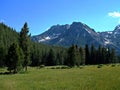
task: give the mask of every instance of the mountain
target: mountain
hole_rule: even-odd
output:
[[[86,44],[93,44],[97,46],[104,43],[104,39],[100,37],[100,35],[94,31],[95,30],[91,28],[85,24],[84,24],[80,22],[74,22],[70,25],[66,24],[67,25],[57,25],[53,26],[45,32],[39,35],[35,36],[32,37],[32,40],[37,42],[42,43],[53,45],[65,46],[68,47],[66,46],[71,46],[72,44],[76,44],[80,46],[80,45],[83,46]]]
[[[97,48],[100,45],[108,47],[114,48],[118,51],[116,52],[120,52],[120,25],[117,25],[113,31],[99,32],[95,32],[95,30],[91,28],[87,25],[83,23],[79,22],[73,22],[70,26],[69,24],[63,25],[55,25],[53,26],[45,32],[39,35],[33,36],[32,39],[33,41],[46,44],[52,45],[63,46],[67,47],[72,45],[73,44],[77,44],[79,46],[85,46],[85,44],[92,45],[92,44],[96,46]]]
[[[52,40],[56,38],[65,32],[69,27],[69,25],[65,24],[67,25],[56,25],[52,26],[49,30],[39,35],[35,36],[32,37],[33,42],[34,41],[41,42],[46,42],[50,40]]]
[[[113,31],[108,31],[99,33],[101,37],[103,37],[105,39],[105,43],[103,43],[107,46],[109,46],[114,48],[118,51],[116,52],[120,52],[120,25],[117,25]]]

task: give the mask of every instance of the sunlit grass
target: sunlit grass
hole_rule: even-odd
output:
[[[85,66],[81,68],[62,69],[54,69],[42,68],[44,69],[31,68],[27,69],[30,70],[26,73],[25,74],[21,73],[13,75],[0,75],[0,90],[120,90],[120,67],[119,65],[115,65],[113,68],[112,65],[104,65],[100,68],[96,67],[98,66],[96,65],[92,66]]]

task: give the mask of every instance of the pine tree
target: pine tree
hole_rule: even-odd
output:
[[[80,58],[81,62],[80,64],[82,65],[85,65],[85,52],[84,48],[80,47],[79,49],[80,55],[81,60]]]
[[[4,47],[0,46],[0,67],[1,67],[5,66],[4,59],[5,61],[5,56]]]
[[[79,66],[80,65],[82,60],[81,61],[81,57],[78,46],[76,44],[74,47],[75,51],[74,49],[75,53],[74,51],[75,55],[75,65]]]
[[[86,66],[88,64],[90,64],[90,53],[88,45],[86,43],[85,50],[85,62]]]
[[[29,31],[29,29],[27,24],[26,22],[21,30],[20,35],[20,47],[21,47],[23,51],[25,56],[24,59],[24,63],[25,71],[27,71],[27,67],[30,63],[30,36],[28,35]]]
[[[117,63],[116,58],[115,51],[116,50],[112,48],[110,56],[111,60],[111,63]]]
[[[91,47],[91,48],[90,52],[91,50],[90,57],[90,64],[96,64],[96,50],[93,44]]]
[[[102,58],[102,48],[100,44],[97,51],[97,57],[96,64],[101,64]]]
[[[19,48],[18,44],[14,43],[10,46],[10,47],[8,51],[6,62],[7,68],[8,66],[8,72],[9,70],[11,74],[12,69],[14,73],[16,73],[22,69],[23,59],[24,59],[24,55],[22,51],[23,50]]]
[[[104,47],[102,47],[102,56],[101,63],[104,64],[105,64],[106,60],[107,60],[106,55],[107,57],[107,49]]]
[[[68,54],[67,57],[67,62],[66,60],[67,65],[71,67],[75,66],[76,61],[75,60],[75,46],[73,44],[72,47],[69,48],[67,54]]]
[[[31,66],[40,66],[40,65],[42,61],[42,54],[41,50],[39,46],[39,44],[35,43],[31,43],[33,44],[31,50]]]
[[[107,48],[105,49],[107,49],[106,56],[106,60],[105,64],[111,63],[110,55],[111,51],[109,47]]]
[[[55,65],[55,55],[53,49],[50,49],[50,50],[47,57],[46,64],[47,66],[51,66]]]

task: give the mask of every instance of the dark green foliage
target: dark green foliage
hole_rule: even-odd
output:
[[[67,61],[67,65],[71,67],[74,66],[75,66],[76,60],[76,56],[74,55],[76,55],[75,51],[76,47],[74,45],[68,49]]]
[[[59,65],[63,65],[64,63],[64,51],[60,50],[62,51],[59,50],[56,55],[56,64]]]
[[[48,54],[47,59],[45,65],[50,66],[52,66],[56,64],[55,61],[55,54],[53,50],[51,48]]]
[[[15,55],[21,54],[20,56],[23,56],[22,53],[22,50],[25,57],[24,58],[24,63],[21,65],[24,66],[27,71],[27,67],[28,65],[41,67],[41,65],[53,66],[54,65],[67,65],[71,67],[76,66],[78,66],[86,64],[86,65],[93,64],[104,64],[115,63],[119,63],[120,61],[120,55],[118,58],[116,55],[115,50],[108,47],[104,47],[100,46],[97,48],[93,45],[91,45],[90,49],[89,46],[87,45],[86,44],[85,48],[74,45],[68,48],[59,47],[55,46],[51,46],[43,44],[32,42],[30,40],[30,35],[28,35],[29,31],[27,24],[28,23],[25,23],[19,34],[13,29],[9,27],[2,23],[0,23],[0,67],[10,66],[8,64],[8,63],[12,65],[14,63],[9,63],[8,61],[9,59],[7,58],[6,60],[6,55],[8,58],[8,50],[12,43],[13,44],[15,41],[17,45],[18,43],[20,48],[19,53]],[[11,58],[13,58],[11,53],[10,59]],[[13,67],[9,69],[12,70],[13,70]]]
[[[13,70],[14,73],[16,73],[22,69],[23,62],[24,58],[24,55],[22,51],[19,47],[18,44],[14,43],[10,46],[10,47],[8,51],[6,62],[6,66],[7,65],[9,71],[11,72]]]
[[[117,65],[113,64],[112,63],[111,67],[115,67]]]
[[[91,47],[90,60],[90,64],[97,64],[95,63],[96,61],[96,50],[93,44]]]
[[[40,65],[42,61],[42,56],[43,54],[41,48],[42,48],[40,44],[34,43],[32,43],[31,56],[31,61],[32,59],[31,65],[34,66],[40,66]]]
[[[31,51],[31,59],[32,61],[31,66],[40,66],[41,64],[44,65],[48,65],[50,61],[49,57],[51,57],[51,49],[54,55],[52,56],[54,56],[54,60],[51,60],[55,63],[50,65],[64,65],[65,64],[66,52],[66,48],[60,47],[50,46],[46,45],[42,44],[44,45],[37,43],[33,43],[32,41],[32,45],[31,43],[32,46]]]
[[[79,49],[77,45],[74,45],[68,49],[67,63],[68,66],[72,67],[76,65],[79,66],[80,65],[84,65],[85,63],[85,53],[84,48],[80,47]]]
[[[19,35],[18,34],[14,29],[9,27],[3,23],[0,23],[0,67],[6,66],[5,65],[5,57],[8,51],[8,49],[12,43],[17,42],[18,42]]]
[[[117,63],[120,61],[116,58],[115,51],[116,50],[112,49],[99,46],[97,50],[94,46],[95,45],[91,45],[91,46],[90,50],[87,44],[85,47],[85,49],[81,47],[79,49],[77,45],[74,45],[68,49],[68,55],[66,63],[67,61],[67,63],[65,64],[71,67],[77,65],[77,66],[87,64],[88,66],[88,64],[92,65],[99,64],[106,64],[113,63]]]
[[[96,67],[98,68],[102,68],[102,66],[104,65],[100,64]]]
[[[30,63],[30,36],[28,35],[29,31],[29,29],[27,24],[26,22],[21,30],[20,35],[20,47],[21,47],[23,51],[25,56],[24,59],[24,66],[26,71],[27,71],[27,67]]]
[[[86,65],[90,64],[90,53],[88,45],[86,43],[85,48],[85,55],[86,59],[85,57],[85,63]]]
[[[0,47],[0,67],[4,67],[5,65],[5,61],[4,63],[5,59],[5,55],[4,48],[2,47]]]
[[[77,45],[75,47],[75,65],[79,66],[80,65],[82,60],[81,59],[79,49]]]
[[[80,58],[80,62],[81,60],[80,65],[85,65],[85,49],[81,47],[79,48]]]
[[[110,57],[111,61],[111,63],[117,63],[119,61],[116,60],[115,49],[112,48]]]
[[[62,66],[61,69],[70,69],[70,67],[66,66]]]
[[[100,44],[96,53],[96,60],[97,58],[96,63],[97,64],[101,64],[102,58],[102,48]]]

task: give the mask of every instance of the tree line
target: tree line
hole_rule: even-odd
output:
[[[1,43],[0,51],[0,55],[1,59],[0,60],[0,64],[1,66],[5,66],[9,68],[7,70],[11,72],[16,73],[22,69],[23,68],[25,68],[26,72],[27,70],[27,66],[29,65],[30,57],[30,48],[29,50],[30,46],[29,44],[30,42],[30,36],[28,34],[29,30],[26,22],[23,27],[20,32],[20,33],[17,34],[15,30],[14,30],[2,23],[0,27],[1,27],[1,30],[0,31],[2,32],[1,37],[0,39],[2,44]],[[17,37],[14,36],[15,34]],[[13,41],[13,36],[14,38],[14,39]]]
[[[68,56],[67,60],[68,60],[67,62],[69,66],[73,66],[77,65],[75,66],[85,65],[89,65],[102,64],[106,64],[119,63],[120,61],[115,52],[115,49],[112,48],[111,50],[109,47],[102,47],[100,44],[98,48],[94,48],[96,47],[93,45],[90,46],[90,47],[86,44],[84,48],[80,47],[79,46],[79,49],[77,45],[74,45],[68,49]]]
[[[38,66],[43,65],[47,66],[62,65],[66,65],[71,67],[76,66],[85,65],[104,64],[115,63],[119,63],[120,61],[119,56],[116,55],[115,50],[108,47],[104,47],[100,45],[97,49],[94,45],[88,46],[89,45],[85,45],[85,47],[80,47],[76,45],[72,45],[72,46],[68,48],[53,46],[46,45],[34,42],[33,43],[30,39],[29,29],[27,23],[24,24],[20,32],[19,33],[17,32],[13,29],[2,23],[0,23],[0,67],[7,67],[8,71],[11,73],[16,73],[20,71],[20,70],[24,70],[27,71],[27,66]]]

